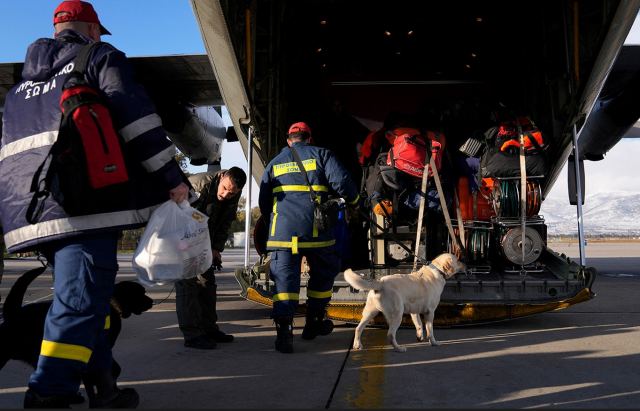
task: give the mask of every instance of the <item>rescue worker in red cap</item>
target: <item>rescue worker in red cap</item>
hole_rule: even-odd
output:
[[[266,166],[260,185],[259,206],[263,216],[270,216],[268,232],[267,249],[271,254],[270,273],[275,283],[272,314],[276,327],[277,334],[275,349],[285,354],[293,352],[293,317],[299,302],[301,267],[302,256],[306,257],[310,268],[307,289],[307,305],[306,320],[302,335],[303,339],[311,340],[320,335],[328,335],[333,329],[333,324],[326,316],[326,307],[331,299],[334,280],[339,271],[339,258],[334,246],[336,242],[332,229],[319,230],[314,220],[314,196],[317,202],[325,202],[330,194],[343,198],[349,205],[357,206],[359,198],[357,186],[330,150],[311,145],[311,130],[305,122],[299,122],[291,125],[288,131],[287,146]],[[302,163],[307,177],[301,172],[298,162]]]
[[[107,338],[111,298],[118,266],[116,255],[121,230],[143,226],[157,206],[170,199],[179,203],[187,198],[189,190],[186,179],[174,157],[176,149],[168,139],[152,103],[141,85],[135,83],[126,55],[108,43],[100,43],[101,35],[107,34],[90,2],[62,1],[53,14],[54,38],[40,38],[29,46],[20,82],[6,95],[1,142],[4,155],[0,157],[0,198],[12,200],[0,203],[0,217],[8,252],[37,251],[46,257],[54,272],[54,299],[45,321],[43,341],[37,366],[30,378],[24,400],[24,408],[67,408],[78,399],[77,395],[82,377],[90,379],[97,389],[97,395],[90,395],[89,408],[136,408],[140,399],[133,388],[118,389],[114,373],[111,348]],[[70,217],[52,195],[41,199],[39,216],[31,225],[25,217],[32,197],[30,186],[39,166],[44,163],[57,137],[62,114],[59,106],[63,88],[80,50],[96,42],[89,55],[85,79],[89,86],[99,91],[109,108],[115,127],[123,141],[122,151],[135,167],[128,168],[129,185],[116,193],[105,211],[92,211]],[[7,147],[14,148],[5,153]]]

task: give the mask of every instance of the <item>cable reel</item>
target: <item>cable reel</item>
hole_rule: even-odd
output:
[[[516,265],[525,265],[533,263],[540,257],[545,246],[542,238],[539,232],[533,228],[529,227],[525,227],[525,233],[524,256],[522,250],[522,227],[515,227],[509,229],[502,237],[500,241],[500,245],[507,260]]]
[[[466,256],[467,262],[471,264],[485,263],[489,260],[489,256],[491,244],[490,227],[488,226],[475,226],[466,227],[465,229],[468,233],[465,240]],[[455,241],[450,238],[449,241],[449,252],[453,252],[455,249]],[[453,228],[455,234],[459,236],[459,230],[458,226]]]
[[[472,229],[466,241],[467,257],[469,262],[480,262],[487,261],[489,257],[490,238],[490,234],[489,230],[481,229]]]
[[[500,180],[495,186],[492,195],[493,206],[497,216],[502,217],[516,217],[520,216],[520,186],[519,181],[513,180]],[[538,214],[541,206],[541,187],[538,181],[527,180],[526,215],[530,217]]]

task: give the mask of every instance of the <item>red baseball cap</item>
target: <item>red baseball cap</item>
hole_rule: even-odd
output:
[[[307,133],[311,136],[311,130],[309,126],[306,123],[302,122],[296,122],[290,126],[289,131],[288,129],[288,134],[290,134],[298,132],[303,132]]]
[[[77,21],[89,23],[95,23],[100,26],[101,34],[105,35],[109,35],[111,34],[100,22],[97,14],[91,4],[87,2],[78,0],[67,0],[61,2],[55,10],[53,22],[55,24],[64,22]]]

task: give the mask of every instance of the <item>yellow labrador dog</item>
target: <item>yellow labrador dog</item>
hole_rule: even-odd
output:
[[[389,341],[398,352],[405,352],[406,348],[399,345],[396,339],[396,333],[402,322],[403,314],[409,313],[416,328],[416,335],[419,341],[423,341],[427,338],[432,345],[438,345],[433,333],[433,318],[447,279],[457,273],[466,271],[466,266],[453,254],[446,253],[438,256],[431,263],[409,274],[397,274],[385,276],[378,280],[372,280],[364,278],[350,269],[345,270],[344,275],[346,281],[353,287],[359,290],[369,290],[361,321],[356,328],[353,349],[362,349],[361,335],[368,322],[376,316],[379,312],[383,313],[389,327],[388,334]],[[421,314],[425,314],[426,330],[421,320]]]

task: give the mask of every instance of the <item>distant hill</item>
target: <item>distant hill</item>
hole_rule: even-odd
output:
[[[586,236],[640,236],[640,194],[625,192],[610,192],[606,193],[598,193],[591,195],[587,195],[583,208],[584,230]],[[544,218],[548,228],[548,235],[577,235],[577,206],[570,205],[567,198],[563,200],[553,199],[547,199],[543,203],[540,213]]]

